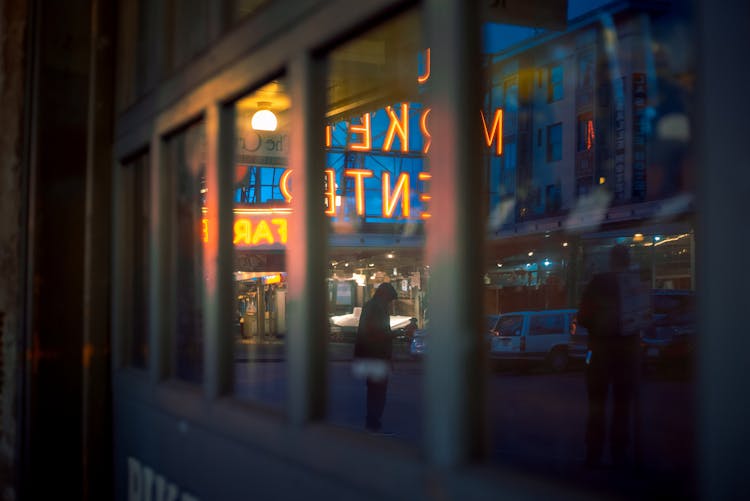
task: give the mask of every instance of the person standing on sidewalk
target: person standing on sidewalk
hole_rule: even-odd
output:
[[[359,321],[354,350],[353,372],[356,377],[366,378],[367,397],[365,426],[368,431],[376,433],[380,432],[382,427],[381,421],[385,404],[388,380],[392,365],[392,343],[393,337],[390,327],[389,305],[398,296],[394,288],[388,283],[381,283],[377,288],[373,296],[364,306]]]
[[[649,296],[641,285],[637,272],[629,271],[630,259],[628,247],[618,244],[611,249],[609,258],[610,272],[595,274],[584,290],[577,315],[577,322],[589,330],[585,373],[588,403],[588,415],[586,427],[586,454],[585,463],[587,467],[601,466],[606,426],[606,404],[608,392],[612,389],[613,405],[610,430],[611,456],[614,467],[626,467],[628,445],[633,439],[635,462],[639,461],[639,423],[638,388],[640,377],[640,332],[650,316]],[[636,428],[631,437],[631,417]]]

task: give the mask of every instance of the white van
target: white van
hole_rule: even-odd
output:
[[[568,345],[570,338],[570,329],[571,323],[576,313],[575,309],[558,310],[522,311],[502,314],[489,332],[490,358],[495,359],[518,360],[532,360],[546,362],[551,369],[558,372],[566,369],[568,364]]]

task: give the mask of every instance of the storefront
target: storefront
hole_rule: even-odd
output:
[[[743,44],[726,44],[725,32],[745,41],[748,31],[732,25],[748,9],[736,1],[737,15],[703,3],[618,1],[446,2],[286,0],[275,2],[120,2],[113,90],[115,128],[112,150],[96,151],[98,128],[91,124],[90,158],[105,159],[105,178],[93,163],[78,177],[57,173],[39,131],[52,135],[32,95],[28,226],[28,330],[26,384],[55,396],[49,381],[85,381],[72,408],[85,408],[84,468],[91,479],[91,439],[103,388],[90,382],[111,380],[112,482],[116,499],[220,499],[325,497],[394,499],[623,496],[723,497],[747,488],[736,473],[744,467],[745,394],[742,259],[747,250],[739,229],[744,215],[743,127]],[[546,335],[569,337],[582,292],[595,274],[609,267],[610,250],[623,244],[640,285],[654,297],[689,297],[678,320],[664,313],[652,329],[686,342],[687,373],[643,371],[627,450],[641,467],[638,476],[604,454],[605,473],[585,469],[588,371],[571,365],[549,370],[549,353],[538,355],[539,367],[497,367],[486,322],[509,312],[531,320],[512,337],[524,335],[523,351]],[[383,423],[390,436],[364,434],[365,384],[352,369],[352,341],[362,308],[382,283],[392,284],[398,296],[389,306],[393,330],[414,323],[427,347],[417,357],[396,349],[389,376]],[[79,191],[85,230],[71,229],[72,240],[85,241],[79,293],[77,286],[58,290],[75,273],[61,274],[40,249],[50,241],[68,244],[67,235],[46,219],[62,185],[84,178]],[[41,459],[39,438],[54,435],[53,423],[31,397],[24,404],[33,452]],[[84,329],[72,324],[55,338],[46,310],[88,314]],[[48,347],[69,349],[81,372],[44,372],[58,357]],[[46,93],[58,67],[45,61],[33,84]],[[99,74],[94,66],[90,101],[94,107]],[[112,353],[111,367],[96,365],[104,354]],[[34,460],[31,474],[53,460]],[[49,435],[30,433],[40,422]],[[110,244],[98,255],[97,241]]]
[[[386,419],[406,450],[423,450],[433,464],[452,464],[479,457],[501,470],[523,464],[530,473],[544,475],[553,461],[572,478],[583,479],[578,460],[585,440],[579,433],[586,396],[568,386],[568,380],[583,383],[584,372],[575,368],[563,376],[543,374],[544,384],[527,389],[535,398],[514,408],[524,421],[508,416],[503,401],[532,382],[487,370],[486,319],[508,312],[576,310],[584,287],[596,272],[607,270],[611,246],[622,243],[630,250],[631,266],[647,289],[695,289],[695,231],[691,149],[683,133],[693,89],[684,82],[695,69],[689,57],[675,61],[662,55],[686,48],[672,33],[688,28],[690,17],[680,9],[617,2],[579,11],[565,22],[513,21],[484,17],[471,54],[424,35],[420,10],[410,7],[371,23],[365,6],[358,22],[330,22],[329,31],[309,40],[305,29],[280,35],[277,50],[299,43],[317,52],[263,66],[255,52],[211,77],[210,104],[168,107],[159,115],[158,146],[149,150],[152,227],[150,285],[162,309],[149,305],[148,359],[140,365],[168,380],[186,381],[228,401],[262,407],[295,423],[316,422],[356,436],[362,425],[361,383],[351,371],[352,346],[361,310],[380,284],[391,283],[398,297],[389,305],[393,332],[413,323],[430,339],[424,361],[411,361],[406,344],[396,349]],[[660,426],[661,402],[690,391],[692,378],[669,389],[648,382],[642,419],[651,434],[668,434],[683,446],[664,451],[658,443],[647,447],[648,480],[632,484],[635,493],[649,485],[688,494],[694,486],[662,479],[692,472],[692,421],[670,431]],[[131,478],[130,489],[145,485],[124,457],[151,467],[156,457],[125,427],[118,431],[118,482]],[[566,426],[563,434],[546,426],[542,437],[531,428],[545,413]],[[531,335],[569,328],[555,323],[528,326]],[[128,399],[118,399],[117,413],[130,414]],[[192,495],[204,488],[203,480],[184,486]],[[238,415],[233,437],[244,436],[242,417]],[[542,443],[553,443],[561,452],[556,460]],[[688,414],[691,400],[685,399],[679,413]],[[313,26],[318,18],[302,18],[302,26]],[[449,431],[443,427],[455,420],[464,424]],[[435,19],[430,29],[450,27]],[[128,339],[126,322],[116,332]],[[333,33],[342,29],[350,34],[340,39]],[[431,397],[420,407],[423,390]],[[427,423],[422,433],[413,423]]]

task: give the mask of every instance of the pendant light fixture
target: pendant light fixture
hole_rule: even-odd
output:
[[[252,115],[251,124],[252,129],[260,131],[275,131],[278,124],[277,118],[274,113],[270,109],[270,102],[258,102],[258,110]]]

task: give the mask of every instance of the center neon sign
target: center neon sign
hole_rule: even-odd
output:
[[[392,153],[396,138],[400,144],[399,152],[409,153],[410,123],[411,108],[410,103],[400,103],[398,114],[393,106],[386,106],[385,111],[388,118],[388,124],[380,151]],[[354,138],[346,147],[349,151],[368,152],[373,151],[372,132],[372,113],[366,113],[360,117],[359,123],[345,122],[347,130]],[[496,156],[502,155],[503,117],[503,108],[496,108],[489,126],[483,110],[479,110],[485,142],[488,148],[492,149],[493,144],[495,145],[494,152]],[[428,117],[431,112],[431,108],[420,108],[419,126],[422,137],[422,153],[428,154],[431,144],[431,137],[428,124]],[[333,126],[329,125],[326,129],[325,142],[327,148],[331,148],[333,144],[332,137]]]
[[[409,218],[411,214],[410,192],[411,180],[409,173],[401,173],[396,180],[395,186],[391,186],[391,174],[387,171],[382,171],[381,178],[382,209],[381,213],[383,218],[394,218],[396,207],[400,200],[401,218]],[[365,215],[365,198],[364,179],[374,177],[374,171],[369,169],[345,169],[342,176],[352,178],[354,182],[354,198],[356,210],[356,214],[361,216]],[[324,193],[326,210],[325,214],[331,217],[337,216],[336,209],[336,174],[334,169],[325,169],[326,189]],[[286,202],[290,204],[292,197],[289,187],[289,182],[293,169],[286,169],[280,178],[279,185],[280,190]],[[418,181],[427,182],[433,177],[427,172],[418,172]],[[425,192],[419,194],[419,200],[425,202],[431,201],[431,196]],[[430,217],[429,212],[422,212],[420,218],[425,219]]]

